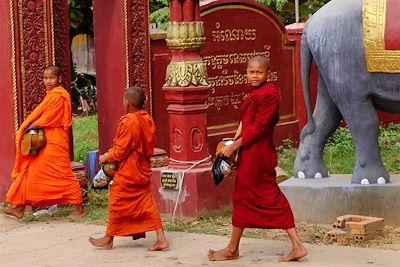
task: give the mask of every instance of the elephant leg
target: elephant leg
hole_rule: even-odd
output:
[[[319,75],[318,83],[317,100],[313,115],[315,127],[311,132],[308,124],[302,131],[300,145],[296,157],[294,165],[294,176],[300,178],[317,178],[328,177],[328,172],[323,162],[323,152],[324,146],[327,140],[337,128],[342,118],[342,117],[336,105],[332,100],[323,79]]]
[[[352,136],[355,149],[356,157],[355,165],[352,176],[352,183],[362,184],[383,183],[390,182],[390,177],[385,169],[380,155],[380,151],[378,142],[379,128],[379,120],[374,107],[371,101],[365,101],[353,106],[352,113],[349,117],[344,114],[344,116],[347,124]]]

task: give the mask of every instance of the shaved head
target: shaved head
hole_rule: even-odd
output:
[[[48,71],[53,73],[54,74],[59,77],[62,76],[61,69],[60,71],[59,67],[52,65],[50,66],[49,66],[43,71]]]
[[[134,87],[130,87],[125,91],[124,96],[124,98],[128,101],[131,106],[137,108],[142,108],[144,105],[146,98],[145,94],[143,89],[137,86],[132,86]]]
[[[268,59],[262,56],[255,56],[251,58],[250,58],[248,62],[248,65],[254,63],[262,64],[265,68],[265,70],[269,70],[269,60],[266,60]]]

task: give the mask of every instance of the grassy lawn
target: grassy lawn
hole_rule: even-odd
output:
[[[329,139],[324,149],[324,162],[331,174],[348,174],[352,173],[355,162],[355,158],[354,149],[350,133],[347,128],[339,128]],[[385,167],[389,173],[400,173],[400,125],[391,124],[386,128],[380,128],[379,144],[381,149],[381,154]],[[278,165],[283,169],[291,176],[293,175],[293,166],[297,150],[298,149],[292,147],[290,140],[278,147],[279,159]]]
[[[73,132],[74,156],[74,160],[82,163],[85,161],[87,152],[91,151],[98,150],[98,132],[97,115],[91,115],[89,116],[77,117],[73,117],[73,126],[72,124]]]
[[[325,163],[331,173],[351,173],[354,165],[354,150],[349,131],[344,128],[339,128],[329,140],[325,147],[324,158]],[[213,214],[208,214],[189,221],[179,220],[174,222],[167,218],[164,219],[164,226],[167,231],[172,231],[214,234],[228,236],[231,230],[230,219],[231,213],[229,209]],[[87,117],[74,117],[73,122],[75,160],[83,163],[87,152],[98,148],[97,135],[97,117],[92,115]],[[387,170],[391,173],[400,173],[400,125],[392,125],[382,130],[379,139],[382,157]],[[107,219],[107,208],[108,194],[107,190],[94,191],[89,189],[89,203],[85,205],[86,217],[74,221],[81,223],[91,223],[101,225],[106,225]],[[304,242],[315,244],[329,244],[325,236],[327,231],[332,229],[331,225],[321,225],[301,223],[297,225],[299,234]],[[358,246],[376,247],[400,250],[400,228],[395,229],[390,227],[386,227],[382,237],[358,244]],[[278,148],[279,156],[279,166],[292,176],[293,163],[298,149],[291,147],[292,142],[288,141]],[[285,232],[280,230],[246,229],[243,235],[249,237],[282,240],[288,240]],[[62,207],[56,215],[37,218],[29,214],[24,217],[24,221],[45,221],[66,220],[66,216],[70,213],[73,207]]]

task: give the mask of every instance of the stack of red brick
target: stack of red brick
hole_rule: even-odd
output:
[[[344,216],[337,217],[336,221],[333,225],[334,229],[327,233],[327,237],[337,245],[349,245],[372,239],[374,239],[377,235],[381,235],[384,227],[384,219],[382,218],[365,216],[357,215],[342,215]]]

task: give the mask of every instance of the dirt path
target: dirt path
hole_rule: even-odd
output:
[[[89,267],[94,266],[98,267],[103,266],[158,267],[227,266],[231,267],[248,266],[316,266],[320,267],[331,266],[392,266],[400,266],[400,251],[347,247],[341,247],[333,245],[305,245],[310,253],[303,261],[290,263],[277,263],[280,256],[288,252],[289,246],[288,242],[257,239],[244,238],[241,245],[241,256],[237,261],[223,262],[208,262],[206,255],[209,248],[218,249],[226,245],[229,237],[171,232],[166,233],[171,245],[170,250],[162,252],[149,252],[145,249],[153,244],[155,237],[151,232],[146,239],[133,241],[129,238],[115,238],[114,249],[107,251],[94,248],[86,241],[89,235],[99,237],[104,233],[105,227],[101,226],[70,223],[22,223],[0,214],[0,266],[14,267],[37,266],[45,267],[56,266],[61,267],[82,266]]]

